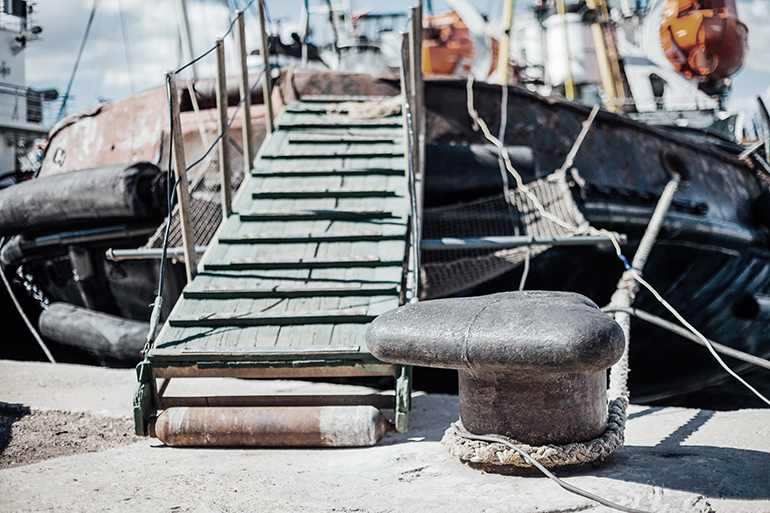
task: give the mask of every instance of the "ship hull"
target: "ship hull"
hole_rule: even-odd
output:
[[[730,152],[602,111],[593,123],[575,159],[570,191],[579,209],[591,225],[628,235],[622,250],[629,259],[633,256],[660,194],[675,172],[681,174],[682,182],[644,272],[646,279],[690,322],[712,340],[761,357],[770,356],[770,313],[766,306],[770,291],[770,254],[767,243],[767,186],[756,170]],[[426,91],[427,122],[425,188],[426,224],[430,224],[431,211],[442,215],[456,203],[480,202],[501,192],[503,186],[495,148],[476,131],[464,105],[466,99],[465,82],[427,82]],[[591,109],[561,100],[545,99],[519,88],[508,88],[507,127],[504,140],[525,183],[545,177],[562,165]],[[729,378],[705,348],[674,334],[633,319],[630,345],[631,371],[629,383],[634,401],[658,402]],[[607,304],[624,269],[611,246],[553,247],[533,258],[526,282],[526,289],[565,290],[582,293],[601,305]],[[473,103],[493,134],[499,134],[501,87],[476,84]],[[468,296],[518,289],[524,266],[517,267],[458,293]],[[633,306],[673,321],[672,317],[647,290],[641,290]],[[502,235],[498,233],[455,233],[445,230],[424,237]],[[748,365],[728,358],[728,363],[739,372],[749,370]]]

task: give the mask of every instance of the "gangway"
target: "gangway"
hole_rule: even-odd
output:
[[[250,176],[244,181],[233,203],[233,212],[223,223],[198,266],[198,274],[189,282],[138,370],[139,384],[134,404],[137,434],[147,435],[148,421],[161,410],[175,406],[303,406],[369,404],[382,408],[395,408],[396,429],[406,431],[411,389],[411,368],[379,362],[366,349],[365,334],[368,324],[377,316],[405,303],[408,264],[410,200],[403,117],[399,114],[377,119],[357,119],[333,112],[332,107],[341,102],[381,102],[389,99],[370,97],[308,97],[289,103],[261,149]],[[221,377],[284,379],[380,376],[395,376],[395,393],[358,396],[203,397],[179,398],[164,396],[168,380],[183,377]]]

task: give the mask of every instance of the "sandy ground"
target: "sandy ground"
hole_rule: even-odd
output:
[[[88,367],[0,361],[0,402],[22,406],[2,406],[2,468],[0,472],[0,511],[163,511],[420,512],[533,511],[544,512],[611,511],[591,501],[566,492],[548,479],[538,476],[520,477],[486,474],[466,466],[448,454],[438,442],[449,423],[457,418],[457,397],[431,394],[415,397],[409,434],[388,434],[376,447],[347,449],[172,449],[153,439],[137,439],[125,434],[135,377],[132,372]],[[604,465],[562,475],[568,482],[623,505],[655,512],[770,512],[770,410],[711,411],[680,408],[649,408],[632,406],[625,443]],[[248,393],[326,393],[351,387],[284,381],[244,383],[231,380],[176,382],[177,394],[226,393],[245,387]]]

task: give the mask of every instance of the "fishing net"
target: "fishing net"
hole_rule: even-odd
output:
[[[221,180],[218,159],[212,158],[204,161],[188,173],[189,181],[191,224],[196,246],[204,246],[209,244],[222,219],[221,192]],[[172,210],[168,247],[179,247],[183,246],[178,204]],[[161,224],[142,249],[162,248],[166,227],[166,221]],[[231,184],[233,196],[238,189],[244,178],[244,172],[233,170],[231,176]]]
[[[575,234],[584,221],[571,198],[569,190],[563,182],[563,176],[554,174],[527,184],[530,196],[520,189],[508,190],[508,201],[504,193],[465,203],[425,210],[423,220],[423,239],[437,239],[446,237],[463,238],[522,235],[537,238],[566,237]],[[445,297],[486,282],[515,268],[531,258],[547,250],[551,246],[543,245],[532,245],[510,249],[488,250],[453,249],[449,250],[422,250],[420,271],[422,299]],[[563,223],[557,223],[549,216],[544,216],[533,200],[533,195],[546,211],[560,219]]]

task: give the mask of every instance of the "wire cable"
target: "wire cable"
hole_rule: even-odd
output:
[[[62,119],[74,80],[86,43],[88,39],[98,6],[100,0],[94,0],[84,36],[82,41],[70,79],[57,117],[57,122]]]
[[[657,291],[638,274],[635,270],[631,269],[631,272],[637,280],[642,285],[684,326],[698,338],[707,348],[723,369],[745,386],[764,402],[770,405],[770,400],[758,391],[730,368],[717,353],[710,340],[703,335],[679,314]]]
[[[173,72],[174,74],[178,74],[186,69],[204,58],[211,53],[216,50],[216,46],[212,46],[211,48],[199,56],[187,63],[182,66]],[[220,38],[223,39],[230,35],[237,20],[235,17],[231,22],[228,29]],[[251,6],[256,0],[252,0],[246,7],[244,10]]]
[[[606,313],[623,312],[638,318],[644,321],[662,328],[701,345],[707,347],[705,343],[698,337],[686,329],[653,314],[636,308],[614,306],[610,305],[602,308],[601,310]],[[770,360],[765,359],[713,341],[709,339],[714,349],[718,352],[736,359],[770,370]]]
[[[629,513],[649,513],[646,511],[628,507],[617,504],[565,482],[553,474],[545,467],[533,458],[525,451],[514,444],[503,438],[489,435],[476,435],[461,431],[454,422],[451,427],[457,435],[467,439],[502,444],[510,448],[515,451],[531,464],[539,470],[547,477],[554,481],[562,488],[570,492],[598,503],[610,508]]]
[[[20,316],[21,316],[27,327],[45,354],[50,363],[55,364],[57,363],[47,346],[40,335],[34,327],[25,312],[24,312],[13,291],[2,267],[0,265],[0,276],[10,297]],[[0,240],[0,249],[4,246],[7,238],[3,237]]]
[[[122,4],[122,0],[118,0],[119,13],[124,44],[124,49],[128,68],[131,93],[135,95],[136,89],[134,79],[133,67],[129,37],[127,29],[127,23],[124,10]]]

